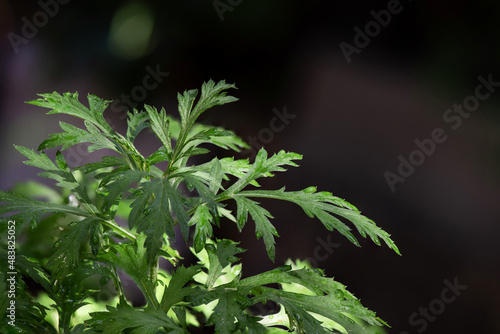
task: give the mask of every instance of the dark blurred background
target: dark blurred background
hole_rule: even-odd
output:
[[[13,149],[13,143],[34,148],[58,128],[59,116],[45,116],[43,110],[23,103],[36,98],[36,93],[78,91],[83,99],[88,92],[118,102],[106,115],[117,129],[125,130],[124,105],[159,105],[176,114],[176,92],[200,87],[203,81],[224,79],[240,88],[232,93],[241,101],[210,111],[200,120],[235,130],[245,141],[254,136],[255,147],[263,146],[271,153],[283,149],[304,154],[300,166],[265,183],[274,189],[286,184],[289,191],[315,185],[351,202],[391,234],[404,256],[363,239],[359,249],[337,233],[326,231],[318,220],[313,221],[297,208],[277,202],[265,202],[280,233],[275,265],[266,256],[262,240],[256,242],[250,222],[242,235],[229,223],[218,231],[219,236],[236,238],[247,251],[243,257],[244,272],[249,275],[281,265],[288,258],[308,258],[350,289],[368,307],[393,326],[388,333],[500,333],[500,260],[498,203],[500,199],[500,91],[495,91],[454,130],[443,118],[447,110],[475,93],[479,76],[500,83],[500,1],[353,1],[349,2],[309,1],[190,0],[180,1],[52,1],[0,0],[1,70],[0,93],[0,189],[5,190],[26,179],[37,179],[35,169],[21,164],[23,158]],[[447,136],[412,174],[391,188],[384,175],[387,171],[397,174],[400,154],[406,160],[417,148],[415,141],[430,138],[434,128],[442,128]],[[446,280],[468,287],[452,302],[446,305],[439,302]],[[65,153],[72,164],[97,159],[78,146]],[[368,25],[370,38],[357,37],[358,49],[346,58],[339,44],[355,46],[355,36]],[[158,72],[155,88],[144,89],[143,79],[151,72]],[[139,146],[148,153],[154,150],[147,134],[141,134]],[[430,305],[435,314],[426,320],[422,314],[410,319],[411,315]],[[275,112],[289,115],[285,126],[274,125]],[[235,158],[252,158],[252,152],[241,152]],[[375,13],[385,24],[373,24]],[[336,244],[327,249],[320,246],[329,242]],[[234,153],[216,151],[222,156]]]

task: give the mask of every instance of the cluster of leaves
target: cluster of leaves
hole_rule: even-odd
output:
[[[222,220],[234,222],[241,232],[249,220],[254,221],[256,238],[263,240],[269,258],[274,261],[277,231],[271,222],[272,215],[256,201],[260,198],[284,200],[299,205],[308,216],[317,218],[329,231],[336,230],[358,246],[358,242],[347,222],[351,222],[362,237],[368,237],[379,246],[382,241],[399,254],[389,235],[347,202],[327,192],[317,192],[314,186],[300,191],[262,190],[257,180],[296,165],[302,155],[281,151],[271,156],[262,148],[252,163],[246,159],[215,158],[206,163],[189,165],[190,157],[208,153],[207,144],[235,151],[248,146],[231,131],[196,123],[199,116],[209,108],[238,100],[226,92],[235,85],[210,81],[203,84],[199,98],[197,89],[178,94],[179,120],[147,105],[142,111],[129,112],[127,133],[123,135],[117,132],[106,122],[103,113],[110,102],[92,95],[88,95],[88,107],[80,103],[76,93],[44,94],[30,104],[50,109],[49,114],[67,114],[83,119],[83,128],[60,121],[62,132],[50,135],[36,151],[20,146],[15,148],[28,159],[25,164],[43,169],[39,176],[55,180],[63,195],[51,191],[37,191],[48,200],[0,191],[0,215],[10,213],[0,226],[5,236],[7,219],[16,222],[16,236],[28,239],[24,246],[18,244],[16,263],[18,292],[16,325],[19,330],[36,330],[53,333],[189,333],[190,326],[214,326],[216,333],[333,333],[364,333],[368,325],[380,326],[386,324],[364,306],[341,284],[324,276],[322,270],[287,266],[242,279],[238,254],[244,251],[235,241],[215,238],[213,226],[219,226]],[[90,143],[87,151],[110,150],[115,154],[102,156],[101,160],[71,168],[59,150],[51,160],[44,150],[59,147],[63,150],[80,143]],[[83,323],[75,323],[75,314],[93,299],[98,304],[96,294],[111,285],[116,299],[102,300],[107,309],[91,313]],[[192,251],[201,261],[188,267],[179,264],[180,255],[171,245],[177,234],[193,245]],[[140,154],[133,142],[144,129],[150,129],[161,143],[160,148],[148,156]],[[127,275],[142,292],[146,301],[145,307],[133,307],[125,295],[122,280]],[[265,317],[253,314],[250,307],[267,301],[280,305],[280,313]],[[51,299],[53,305],[43,305],[35,300],[21,277],[28,278]],[[30,240],[30,232],[50,230],[46,239],[54,242],[54,248],[32,251],[42,238]],[[169,274],[158,268],[160,258],[168,259],[174,268]],[[0,256],[3,266],[7,252],[4,240]],[[236,204],[234,212],[225,207],[231,200]],[[56,314],[57,321],[47,321],[51,312]],[[8,305],[2,300],[2,313]],[[3,323],[2,332],[10,328]]]

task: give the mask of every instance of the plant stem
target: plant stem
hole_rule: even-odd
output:
[[[149,278],[153,286],[154,291],[156,291],[157,279],[159,263],[159,257],[160,256],[156,255],[155,259],[151,265],[150,264],[149,273]]]
[[[121,304],[127,304],[124,291],[123,286],[119,277],[115,266],[114,265],[110,265],[110,269],[112,272],[114,276],[113,280],[115,285],[116,290]]]
[[[103,224],[107,226],[122,236],[130,240],[134,241],[138,238],[136,236],[123,228],[117,224],[113,221],[107,220],[103,220]]]

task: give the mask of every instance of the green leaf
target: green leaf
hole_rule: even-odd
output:
[[[67,164],[62,154],[58,151],[56,155],[56,165],[43,151],[38,154],[32,150],[22,146],[15,146],[16,150],[28,158],[30,159],[23,162],[24,164],[46,170],[38,174],[43,177],[50,178],[58,181],[57,185],[67,189],[74,193],[78,200],[83,202],[89,206],[89,208],[94,208],[90,199],[84,186],[80,185],[75,178]]]
[[[199,123],[195,123],[192,128],[188,139],[185,143],[190,145],[186,147],[197,146],[204,143],[209,143],[217,146],[227,150],[230,149],[239,152],[241,148],[248,148],[249,146],[239,137],[234,134],[234,132],[226,130],[220,127],[216,127],[204,125]]]
[[[118,308],[108,307],[108,312],[91,313],[92,318],[87,323],[98,332],[107,333],[117,333],[144,334],[155,334],[159,333],[161,329],[165,329],[169,334],[189,334],[189,332],[183,329],[162,311],[149,308],[142,310],[132,308],[128,306],[122,306]]]
[[[127,112],[128,118],[127,122],[128,124],[126,138],[128,141],[133,142],[138,134],[144,129],[150,127],[149,114],[145,112],[138,112],[134,108],[133,113]]]
[[[191,266],[187,268],[183,266],[178,267],[172,274],[172,278],[165,289],[160,305],[164,312],[168,312],[169,309],[176,304],[184,300],[184,298],[192,293],[192,288],[184,286],[201,270],[201,266],[195,265],[197,266]]]
[[[61,129],[66,132],[51,134],[48,139],[44,141],[39,145],[38,150],[42,150],[59,146],[62,146],[61,150],[65,150],[74,145],[87,142],[93,144],[87,148],[88,152],[92,152],[97,150],[106,148],[116,150],[114,144],[93,125],[88,121],[86,119],[85,123],[87,131],[70,124],[62,122],[59,122]]]
[[[210,80],[203,84],[201,90],[201,94],[199,99],[196,105],[192,111],[190,116],[192,117],[193,121],[199,117],[204,111],[213,107],[217,105],[221,105],[237,101],[238,99],[232,96],[228,96],[226,90],[232,88],[236,89],[236,86],[233,84],[226,84],[225,79],[215,84],[215,81]]]
[[[16,227],[16,235],[19,235],[23,229],[24,225],[33,221],[38,222],[41,220],[42,215],[50,212],[55,213],[59,212],[71,214],[82,217],[92,217],[92,215],[87,212],[75,207],[67,205],[63,205],[46,202],[30,199],[26,197],[12,194],[6,192],[0,191],[0,202],[6,202],[9,204],[4,204],[0,206],[0,215],[11,212],[19,211],[19,212],[9,217],[10,220],[16,220],[18,227]]]
[[[319,271],[310,269],[290,270],[290,267],[285,266],[235,282],[229,283],[227,287],[236,287],[242,291],[250,291],[257,296],[251,302],[258,302],[266,300],[271,300],[284,306],[290,319],[290,324],[305,333],[331,333],[322,328],[320,322],[312,315],[317,314],[325,317],[340,325],[350,333],[364,333],[364,327],[356,323],[352,318],[359,318],[372,325],[380,326],[386,324],[376,317],[375,313],[363,307],[358,299],[348,291],[344,285],[326,277]],[[310,290],[310,294],[297,293],[270,288],[263,286],[274,283],[287,284],[299,284]]]
[[[18,270],[18,275],[15,276],[15,316],[14,327],[7,323],[12,320],[7,317],[7,307],[9,307],[9,301],[13,298],[7,298],[8,293],[11,292],[9,286],[9,282],[14,276],[9,273],[8,264],[8,254],[7,247],[0,249],[0,294],[3,298],[0,298],[0,313],[4,316],[0,321],[0,333],[41,333],[54,334],[58,333],[53,326],[48,323],[45,319],[47,315],[48,308],[33,300],[33,298],[28,292],[28,287],[22,278],[27,276],[23,265],[18,262],[24,262],[24,257],[21,258],[20,254],[16,254],[16,267]],[[41,282],[45,285],[46,281],[39,276],[39,273],[33,270],[35,275],[34,279]]]
[[[226,84],[224,80],[223,80],[216,84],[211,79],[207,82],[203,83],[200,97],[195,107],[193,108],[194,101],[198,93],[196,89],[185,91],[184,94],[178,94],[179,112],[181,119],[181,125],[184,130],[189,130],[198,117],[206,110],[211,108],[217,105],[221,105],[239,100],[232,96],[228,96],[226,90],[232,88],[236,88],[234,84]]]
[[[238,254],[244,251],[236,242],[227,239],[212,241],[214,234],[213,224],[220,226],[221,216],[233,220],[241,231],[250,217],[255,223],[255,232],[258,239],[262,237],[269,257],[274,261],[277,231],[271,222],[272,214],[258,203],[258,198],[280,199],[299,205],[309,217],[318,218],[328,230],[337,230],[358,246],[350,225],[355,226],[360,235],[380,245],[382,240],[399,254],[398,249],[388,234],[349,203],[327,192],[318,192],[315,186],[299,191],[246,189],[250,186],[259,187],[258,179],[285,170],[303,157],[299,154],[281,151],[269,157],[264,148],[259,151],[253,163],[232,158],[216,159],[200,165],[187,164],[192,156],[210,152],[206,144],[237,151],[250,146],[232,132],[222,128],[195,123],[206,109],[238,100],[227,93],[234,85],[210,80],[202,85],[201,90],[190,90],[178,95],[180,121],[168,116],[165,110],[146,105],[144,111],[129,112],[126,135],[117,134],[105,120],[103,114],[109,102],[92,95],[88,95],[88,107],[79,102],[77,93],[43,94],[32,104],[51,109],[48,114],[67,114],[83,119],[84,128],[60,122],[62,132],[53,134],[39,146],[39,150],[60,147],[64,150],[79,143],[91,143],[87,150],[110,149],[119,153],[121,157],[104,156],[101,161],[89,163],[72,170],[58,150],[53,161],[43,152],[38,152],[16,145],[17,150],[28,158],[25,164],[43,169],[39,175],[53,179],[64,189],[60,197],[51,192],[50,198],[62,203],[70,195],[71,201],[66,205],[42,202],[0,191],[0,215],[11,212],[10,220],[15,220],[18,235],[28,221],[34,228],[45,213],[63,213],[43,222],[65,228],[53,254],[46,265],[48,272],[40,264],[46,263],[47,252],[32,261],[19,254],[17,268],[22,276],[29,276],[48,292],[54,303],[52,312],[57,312],[59,326],[57,333],[188,333],[188,325],[197,324],[203,317],[195,318],[191,310],[204,313],[208,325],[214,325],[216,333],[250,334],[287,332],[306,333],[329,333],[334,332],[365,333],[366,324],[379,326],[385,323],[369,310],[341,284],[325,277],[321,270],[300,269],[294,270],[287,266],[243,279]],[[72,327],[74,312],[87,303],[86,298],[96,291],[86,285],[95,283],[94,274],[104,278],[100,285],[112,277],[121,302],[117,308],[109,307],[107,312],[92,313],[92,318]],[[19,284],[19,319],[25,323],[39,323],[38,327],[22,326],[16,330],[56,333],[42,320],[48,316],[46,308],[32,301],[21,278]],[[200,260],[200,264],[186,268],[177,264],[181,256],[172,246],[178,227],[185,241],[189,240],[190,225],[194,230],[192,250]],[[128,304],[116,269],[122,269],[137,285],[146,298],[147,306],[132,308]],[[151,128],[162,145],[146,159],[134,146],[134,140],[145,128]],[[270,300],[280,305],[278,321],[252,316],[250,306]],[[158,280],[158,266],[162,256],[175,267],[171,275],[162,274],[167,280]],[[113,221],[119,209],[121,218],[128,221],[130,232]],[[0,291],[6,288],[4,270],[0,270]],[[165,285],[160,302],[156,290],[158,284]],[[236,201],[236,213],[233,206],[225,206],[227,199]],[[166,171],[158,163],[168,161]],[[39,188],[34,188],[38,197],[43,194]],[[0,248],[0,259],[7,253]],[[0,309],[7,305],[0,299]],[[6,227],[5,223],[0,225],[0,232]],[[28,255],[39,256],[35,250]]]
[[[81,282],[88,282],[91,277],[100,278],[101,282],[100,287],[105,284],[112,277],[109,269],[104,266],[88,261],[84,261],[78,268],[74,268],[69,272],[55,282],[54,292],[48,296],[56,303],[53,307],[57,310],[60,333],[69,333],[78,332],[78,326],[71,328],[72,324],[72,318],[75,312],[82,307],[90,303],[85,300],[99,290],[89,288]]]
[[[170,153],[166,151],[166,150],[163,146],[155,152],[150,155],[147,159],[149,165],[153,165],[163,161],[167,161],[171,159],[170,154]],[[163,173],[162,171],[161,176]]]
[[[254,163],[241,179],[236,182],[221,195],[230,196],[240,191],[258,178],[263,177],[272,177],[274,172],[285,171],[287,170],[281,166],[289,165],[290,166],[299,166],[292,161],[302,159],[301,155],[296,153],[281,151],[269,158],[267,158],[267,152],[262,148],[257,155]]]
[[[201,96],[193,108],[194,101],[199,91],[195,90],[186,91],[183,95],[178,94],[179,109],[179,113],[181,117],[181,121],[178,138],[172,157],[172,161],[166,174],[172,171],[172,167],[183,167],[187,161],[186,157],[190,155],[199,154],[203,152],[192,146],[188,145],[189,137],[197,134],[192,134],[191,130],[198,117],[206,110],[214,106],[236,101],[237,99],[231,96],[227,96],[226,90],[230,88],[236,88],[233,84],[225,84],[225,80],[216,84],[212,80],[202,85]]]
[[[248,214],[249,212],[255,223],[256,228],[255,229],[257,239],[263,238],[268,256],[273,262],[275,258],[275,243],[274,236],[279,237],[278,233],[276,229],[269,220],[268,218],[273,218],[271,214],[265,209],[258,205],[259,203],[239,195],[234,195],[233,198],[236,202],[238,206],[237,213],[238,226],[241,231],[248,218]]]
[[[148,114],[151,121],[151,127],[154,132],[160,140],[169,154],[172,150],[171,141],[171,136],[169,130],[169,120],[167,117],[165,109],[161,109],[160,113],[158,113],[157,109],[148,105],[145,105],[145,108]]]
[[[130,228],[136,227],[138,232],[144,232],[147,236],[146,245],[148,249],[148,263],[154,260],[154,256],[159,248],[161,248],[164,232],[171,238],[175,238],[175,233],[174,226],[175,222],[172,213],[174,214],[179,223],[182,235],[187,240],[189,232],[189,228],[188,224],[189,218],[184,204],[185,198],[170,184],[168,179],[155,179],[142,183],[140,190],[143,193],[137,197],[131,205],[132,209],[129,218],[129,224]]]
[[[211,151],[205,148],[197,147],[190,147],[190,148],[183,152],[182,154],[185,158],[196,155],[201,155],[209,153]]]
[[[206,248],[209,258],[209,266],[208,277],[206,283],[207,287],[210,289],[215,286],[216,280],[222,275],[226,273],[222,271],[227,267],[227,266],[239,260],[239,259],[236,255],[240,253],[244,252],[244,249],[237,247],[238,243],[227,239],[218,240],[216,244],[207,244],[205,248]]]
[[[78,93],[65,93],[62,95],[54,91],[53,93],[39,94],[41,98],[27,103],[51,109],[53,109],[46,114],[66,114],[87,120],[92,123],[106,133],[111,134],[114,132],[110,125],[106,122],[103,116],[103,112],[111,101],[102,100],[102,99],[94,95],[89,94],[88,97],[89,109],[78,101]]]
[[[369,236],[378,245],[380,245],[379,237],[393,250],[400,255],[399,249],[391,239],[389,234],[378,227],[373,221],[362,215],[358,209],[351,204],[335,196],[328,192],[318,192],[302,191],[286,192],[283,188],[279,190],[266,190],[244,191],[240,192],[239,196],[251,197],[270,198],[289,201],[298,205],[311,217],[317,217],[323,224],[330,231],[335,229],[348,238],[355,245],[360,246],[358,241],[350,231],[351,229],[337,218],[334,215],[342,217],[352,222],[360,234],[364,237]]]
[[[62,278],[71,271],[76,269],[80,263],[81,255],[80,250],[82,242],[89,232],[96,224],[100,224],[100,221],[94,218],[86,218],[86,219],[76,222],[76,224],[67,230],[56,244],[57,249],[48,262],[47,267],[53,270],[52,280],[56,280]]]
[[[116,167],[120,168],[125,166],[127,168],[126,162],[122,157],[108,156],[103,156],[101,161],[94,162],[92,163],[88,163],[84,165],[76,167],[75,170],[77,170],[81,171],[85,174],[88,174],[103,168]]]
[[[16,255],[16,263],[15,265],[19,272],[28,277],[29,277],[45,289],[45,291],[51,292],[52,288],[49,276],[39,264],[35,262],[30,260],[22,255]]]
[[[126,272],[129,277],[134,281],[143,293],[149,306],[157,308],[159,305],[156,299],[154,289],[154,283],[152,283],[148,276],[149,266],[150,261],[147,261],[146,249],[145,245],[146,237],[144,234],[139,234],[135,243],[123,243],[110,246],[110,250],[106,252],[100,252],[96,258],[99,261],[107,263],[111,265],[115,265]]]
[[[101,179],[100,186],[106,189],[107,193],[103,200],[102,207],[103,211],[109,211],[112,205],[118,205],[121,198],[123,194],[129,190],[132,183],[135,182],[137,183],[146,177],[152,177],[152,175],[148,173],[142,171],[134,170],[127,170],[123,171],[118,169],[116,169],[107,173],[100,174]]]
[[[212,314],[208,320],[208,325],[215,325],[215,333],[219,333],[223,334],[228,333],[234,333],[237,326],[236,319],[247,319],[243,311],[250,303],[248,298],[240,294],[236,291],[229,290],[217,289],[216,296],[218,300],[217,304],[213,310]]]
[[[194,248],[197,253],[201,251],[205,246],[207,239],[212,237],[213,233],[212,225],[213,217],[208,208],[205,204],[197,206],[196,210],[189,223],[189,225],[195,225],[194,242]]]
[[[247,159],[242,159],[236,160],[232,157],[225,157],[227,158],[219,159],[216,158],[211,161],[207,163],[190,167],[193,170],[198,170],[210,174],[212,169],[214,161],[217,160],[220,165],[224,180],[229,180],[228,176],[234,176],[238,178],[243,178],[248,171],[252,166]],[[255,180],[248,184],[258,187],[260,186]]]
[[[189,120],[190,120],[191,112],[194,102],[198,93],[198,89],[193,89],[184,92],[183,94],[178,93],[177,96],[178,104],[178,108],[179,114],[181,118],[181,125],[183,128],[187,128]]]

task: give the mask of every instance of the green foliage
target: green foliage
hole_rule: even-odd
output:
[[[15,148],[28,159],[24,163],[42,170],[40,176],[55,180],[60,193],[32,183],[16,187],[23,195],[0,191],[0,215],[11,214],[0,224],[0,230],[7,231],[7,220],[16,220],[16,236],[31,239],[32,230],[39,229],[41,237],[47,233],[46,225],[59,232],[52,250],[36,252],[30,249],[33,245],[17,242],[18,303],[23,306],[17,317],[19,329],[51,333],[189,333],[192,326],[213,326],[216,333],[366,333],[371,326],[387,325],[368,309],[341,284],[324,276],[322,270],[288,265],[243,279],[238,255],[244,251],[235,241],[217,238],[213,229],[223,221],[233,222],[241,232],[250,218],[255,225],[255,236],[262,239],[270,260],[275,261],[275,238],[279,236],[272,222],[272,214],[256,201],[260,198],[283,200],[300,206],[309,217],[316,218],[330,231],[336,230],[356,245],[360,245],[348,224],[352,224],[361,236],[381,245],[380,239],[399,255],[399,250],[387,234],[351,204],[327,192],[318,192],[314,186],[298,191],[260,189],[259,180],[297,165],[302,155],[283,151],[270,155],[262,148],[252,163],[246,159],[215,158],[205,163],[191,164],[191,157],[209,153],[208,144],[235,151],[249,146],[231,131],[196,123],[199,116],[209,108],[238,100],[226,92],[235,85],[210,81],[202,85],[200,97],[196,89],[177,94],[179,119],[146,104],[143,111],[134,110],[128,113],[128,127],[125,135],[117,133],[105,120],[103,114],[109,102],[92,95],[88,95],[88,108],[79,102],[77,93],[40,94],[41,98],[30,103],[50,110],[47,114],[67,114],[83,119],[84,129],[60,121],[62,132],[53,134],[39,145],[38,152],[21,146]],[[60,147],[62,151],[79,143],[91,143],[87,151],[105,150],[112,153],[94,162],[70,168],[59,150],[51,160],[44,150]],[[147,131],[159,139],[160,147],[146,158],[133,144],[141,131]],[[192,251],[199,260],[196,264],[180,264],[180,254],[171,246],[176,238],[193,245]],[[124,275],[128,276],[144,295],[146,306],[134,307],[125,295]],[[41,304],[24,282],[27,277],[36,282],[53,303]],[[252,307],[268,300],[280,307],[276,314],[263,316],[252,312]],[[94,309],[83,323],[74,320],[80,309],[88,304],[88,299],[102,307]],[[0,252],[3,267],[6,262],[8,241],[2,240]],[[162,257],[174,267],[169,274],[158,267]],[[112,291],[112,298],[98,297],[102,291]],[[57,314],[58,321],[49,320],[48,312]],[[8,306],[3,299],[0,305],[3,312]],[[8,324],[2,323],[2,332],[9,330]],[[0,288],[7,291],[3,276]],[[232,200],[234,211],[226,208]]]

